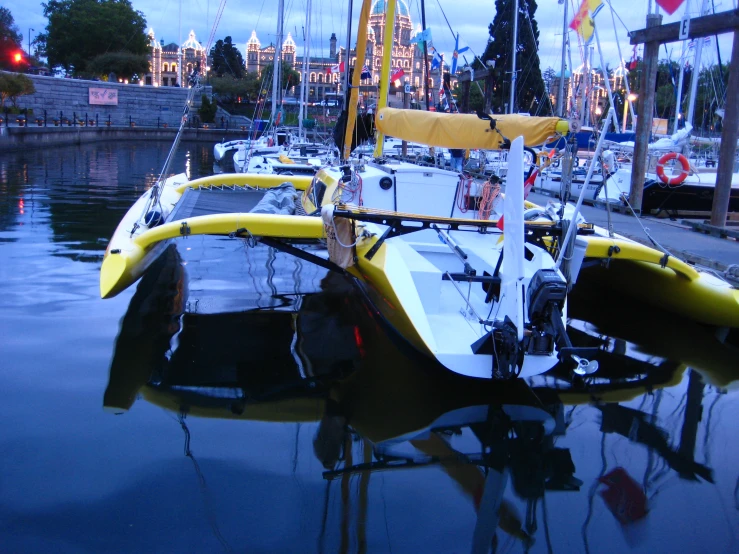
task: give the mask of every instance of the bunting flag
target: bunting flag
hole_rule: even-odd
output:
[[[326,68],[325,70],[327,74],[341,73],[344,72],[345,66],[343,61],[339,64],[327,67]]]
[[[656,0],[656,3],[670,15],[672,15],[684,2],[684,0]]]
[[[443,63],[443,56],[431,45],[430,49],[433,55],[431,65],[431,70],[441,67]]]
[[[413,36],[408,43],[412,43],[410,44],[417,43],[428,42],[432,41],[431,29],[427,28]]]
[[[371,79],[372,75],[367,63],[365,63],[362,69],[361,75],[361,79]]]
[[[404,71],[402,68],[398,68],[392,73],[390,77],[390,81],[393,82],[400,79],[401,78],[405,75]]]
[[[457,33],[455,41],[455,48],[453,54],[452,66],[451,70],[451,74],[455,76],[457,69],[458,56],[463,53],[469,50],[469,47],[459,48],[459,34]]]
[[[570,23],[569,27],[577,32],[583,39],[586,44],[591,41],[594,31],[594,18],[603,6],[602,0],[582,0],[580,7]]]

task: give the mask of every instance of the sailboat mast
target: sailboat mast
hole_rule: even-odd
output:
[[[696,99],[697,88],[700,71],[702,53],[703,39],[701,38],[697,38],[694,66],[691,76],[690,99],[686,121],[688,123],[693,124],[694,111]],[[708,10],[708,0],[703,0],[702,6],[699,15],[703,15]]]
[[[346,43],[344,57],[344,62],[345,64],[343,80],[344,90],[343,89],[345,102],[349,102],[349,90],[350,54],[351,35],[352,25],[353,4],[353,0],[349,0],[348,5],[347,31],[346,36]],[[343,105],[342,108],[348,111],[348,105]],[[358,37],[360,33],[358,32]]]
[[[518,38],[518,19],[519,5],[518,0],[514,0],[513,21],[512,59],[510,101],[510,114],[516,113],[515,104],[516,84],[517,80],[516,65],[517,46]]]
[[[430,107],[430,103],[428,87],[429,72],[428,61],[428,53],[427,42],[423,40],[423,88],[425,99],[426,111],[429,111]],[[426,31],[426,23],[425,0],[421,0],[422,31]],[[441,69],[441,73],[443,73],[443,66]]]
[[[568,1],[566,0],[564,2],[563,32],[561,58],[561,66],[558,95],[558,117],[566,117],[564,105],[564,85],[566,64],[565,61],[566,50],[568,41]]]
[[[278,0],[278,10],[277,27],[274,56],[273,61],[272,100],[271,121],[274,123],[277,113],[278,108],[280,87],[279,78],[280,64],[283,22],[284,0]]]
[[[303,122],[305,115],[305,105],[307,93],[307,84],[308,68],[310,61],[310,34],[311,18],[312,0],[307,0],[306,25],[306,29],[304,39],[304,43],[303,62],[301,79],[300,94],[299,121],[299,137],[303,137]]]
[[[357,115],[357,108],[359,89],[361,81],[361,71],[365,62],[367,43],[367,28],[369,19],[370,5],[370,0],[363,0],[362,6],[359,19],[355,67],[352,77],[351,87],[347,96],[348,105],[346,108],[347,119],[343,150],[341,158],[345,160],[349,158]]]
[[[380,87],[377,105],[377,112],[387,106],[388,94],[390,83],[390,70],[395,22],[396,0],[388,0],[386,3],[386,10],[385,25],[383,41],[383,53],[380,80]],[[374,152],[374,158],[382,157],[384,142],[384,135],[380,132],[376,130],[376,142]]]

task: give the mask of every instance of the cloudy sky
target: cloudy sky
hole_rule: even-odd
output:
[[[433,33],[434,45],[450,59],[454,46],[452,30],[460,35],[460,46],[470,46],[474,54],[481,55],[487,42],[489,24],[495,16],[495,0],[426,0],[426,20]],[[132,0],[133,7],[143,13],[149,27],[154,29],[157,39],[163,39],[166,43],[186,40],[189,30],[194,30],[201,43],[206,44],[212,32],[221,0]],[[214,34],[215,40],[229,36],[243,50],[252,30],[256,30],[262,45],[274,41],[278,0],[227,0]],[[644,28],[648,4],[653,0],[610,0],[616,15],[616,33],[609,10],[605,9],[598,15],[597,21],[606,63],[611,67],[618,63],[616,35],[621,46],[623,58],[630,58],[632,53],[626,31]],[[350,0],[313,0],[313,20],[311,32],[311,55],[328,55],[328,39],[334,31],[342,45],[346,39],[346,16]],[[538,0],[538,8],[534,16],[539,26],[541,68],[559,68],[564,8],[557,0]],[[32,38],[47,26],[41,3],[36,0],[4,0],[3,4],[10,10],[27,43],[30,28]],[[285,0],[285,29],[293,34],[300,52],[302,48],[307,0]],[[719,40],[722,62],[727,63],[731,53],[731,35],[725,35]],[[415,26],[420,24],[420,0],[405,0]],[[661,49],[660,58],[680,58],[680,43]],[[717,12],[735,8],[738,0],[711,0]],[[717,60],[716,46],[712,41],[710,49],[704,48],[703,61],[710,64]],[[571,34],[573,66],[578,67],[581,62],[576,36]],[[688,0],[692,14],[697,15],[700,0]],[[679,20],[681,12],[668,17],[663,11],[664,23]],[[570,3],[569,20],[579,0],[564,0]],[[356,20],[362,0],[353,0]]]

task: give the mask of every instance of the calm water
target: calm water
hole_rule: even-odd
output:
[[[572,390],[561,367],[529,383],[483,384],[453,376],[412,353],[382,328],[345,281],[265,247],[249,248],[240,239],[188,238],[172,245],[139,285],[106,302],[98,298],[98,272],[107,241],[124,212],[155,178],[169,145],[113,143],[4,155],[0,160],[0,416],[0,552],[471,552],[474,541],[498,552],[739,552],[739,397],[730,383],[739,378],[739,351],[703,328],[593,290],[580,290],[570,304],[574,342],[602,347],[600,378]],[[213,172],[211,144],[184,144],[173,166],[196,176]]]

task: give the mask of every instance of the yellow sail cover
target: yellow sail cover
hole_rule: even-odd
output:
[[[379,110],[376,119],[376,126],[385,135],[408,141],[437,147],[492,150],[499,149],[505,137],[511,140],[523,135],[526,146],[537,146],[545,143],[548,138],[568,132],[568,121],[555,117],[531,117],[516,115],[494,115],[498,132],[491,130],[489,121],[483,120],[472,114],[451,114],[389,108]]]

